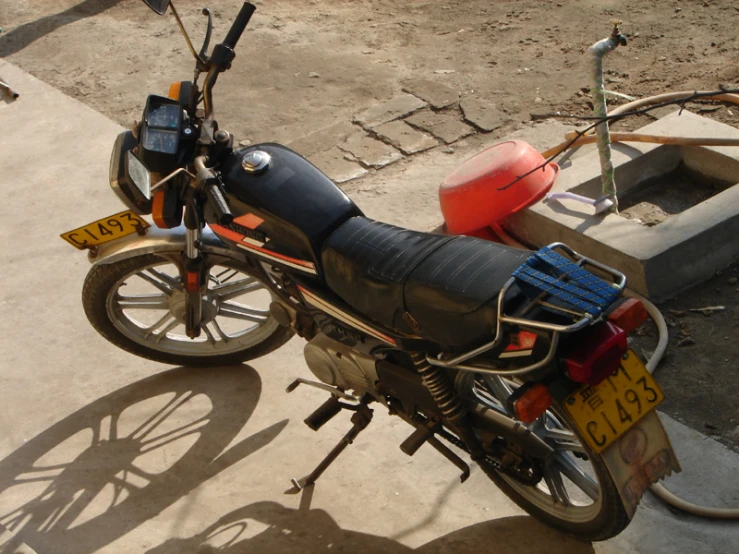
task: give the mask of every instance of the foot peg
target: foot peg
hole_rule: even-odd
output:
[[[340,413],[343,407],[336,396],[332,396],[303,421],[312,431],[317,431],[326,423],[339,413]]]
[[[368,402],[363,399],[358,406],[349,405],[341,403],[334,397],[325,403],[305,420],[306,424],[313,429],[312,424],[317,424],[319,428],[343,409],[355,411],[351,418],[353,426],[350,430],[308,476],[301,480],[291,479],[293,486],[299,491],[313,484],[344,450],[349,445],[354,441],[361,431],[365,429],[372,420],[373,412],[368,406]],[[331,404],[331,400],[335,401],[335,405]]]

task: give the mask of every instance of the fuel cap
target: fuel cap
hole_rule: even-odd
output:
[[[259,150],[252,150],[243,155],[242,160],[242,167],[245,172],[250,173],[258,173],[267,169],[271,161],[271,156],[266,152]]]

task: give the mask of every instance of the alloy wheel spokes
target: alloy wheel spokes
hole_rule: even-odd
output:
[[[207,279],[208,287],[203,296],[201,336],[195,339],[190,338],[185,334],[184,319],[186,308],[185,290],[180,281],[180,271],[174,263],[164,261],[135,271],[122,280],[108,300],[109,312],[116,325],[130,338],[141,344],[157,349],[195,356],[238,351],[263,341],[278,326],[268,308],[272,298],[270,291],[263,283],[244,270],[224,265],[210,267]]]
[[[566,507],[572,506],[570,499],[560,472],[550,466],[544,468],[543,477],[547,487],[554,502],[563,506]]]
[[[563,474],[575,485],[589,497],[593,501],[597,500],[599,495],[599,488],[596,482],[581,469],[573,460],[570,456],[563,453],[557,453],[555,465],[559,471]]]
[[[153,268],[148,268],[135,274],[140,278],[154,286],[166,295],[171,296],[176,291],[182,291],[183,288],[178,279],[172,277]]]
[[[264,286],[258,281],[251,277],[247,277],[247,278],[227,284],[220,284],[210,289],[209,293],[212,297],[224,302],[253,291],[264,288]]]
[[[122,309],[169,309],[169,300],[170,296],[166,294],[149,294],[131,295],[125,296],[117,293],[116,298],[116,304]]]
[[[250,321],[259,324],[265,323],[271,313],[267,310],[259,310],[240,305],[232,302],[225,302],[220,304],[218,310],[218,315],[223,317]]]

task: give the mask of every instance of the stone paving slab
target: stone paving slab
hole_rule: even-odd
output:
[[[380,168],[390,164],[403,158],[403,155],[391,146],[369,136],[357,134],[351,137],[343,143],[339,145],[339,148],[349,153],[359,160],[363,165],[376,168]]]
[[[456,90],[441,83],[434,81],[422,79],[407,82],[403,87],[403,90],[420,98],[427,102],[433,109],[440,109],[455,104],[459,99],[459,92]]]
[[[367,170],[355,162],[348,159],[348,155],[338,147],[334,147],[329,150],[310,157],[309,161],[315,165],[337,184],[340,184],[359,177],[367,173]]]
[[[288,147],[307,158],[329,150],[338,144],[345,141],[349,136],[357,132],[359,128],[348,121],[332,124],[331,126],[321,129],[287,144]]]
[[[391,121],[402,118],[423,108],[426,107],[426,102],[410,94],[401,94],[385,102],[375,105],[354,117],[354,121],[367,128],[372,129],[378,126]]]
[[[510,119],[506,114],[495,107],[491,104],[480,99],[471,97],[465,97],[460,102],[460,106],[462,110],[465,120],[484,132],[490,132],[499,128],[506,124]]]
[[[427,132],[449,144],[474,133],[474,129],[468,125],[460,121],[456,115],[448,113],[437,113],[429,111],[425,111],[413,115],[405,120],[410,124]]]
[[[437,145],[438,141],[432,137],[414,128],[403,121],[393,121],[375,128],[374,131],[404,153],[408,155],[424,151]]]

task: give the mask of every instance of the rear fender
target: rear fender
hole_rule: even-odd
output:
[[[186,227],[182,225],[172,229],[161,229],[154,227],[148,228],[145,235],[133,234],[99,246],[88,254],[88,259],[92,265],[101,265],[114,263],[131,258],[148,254],[182,252],[186,246]],[[229,248],[206,226],[201,235],[201,250],[207,253],[218,254],[236,259],[244,259],[244,255]]]

